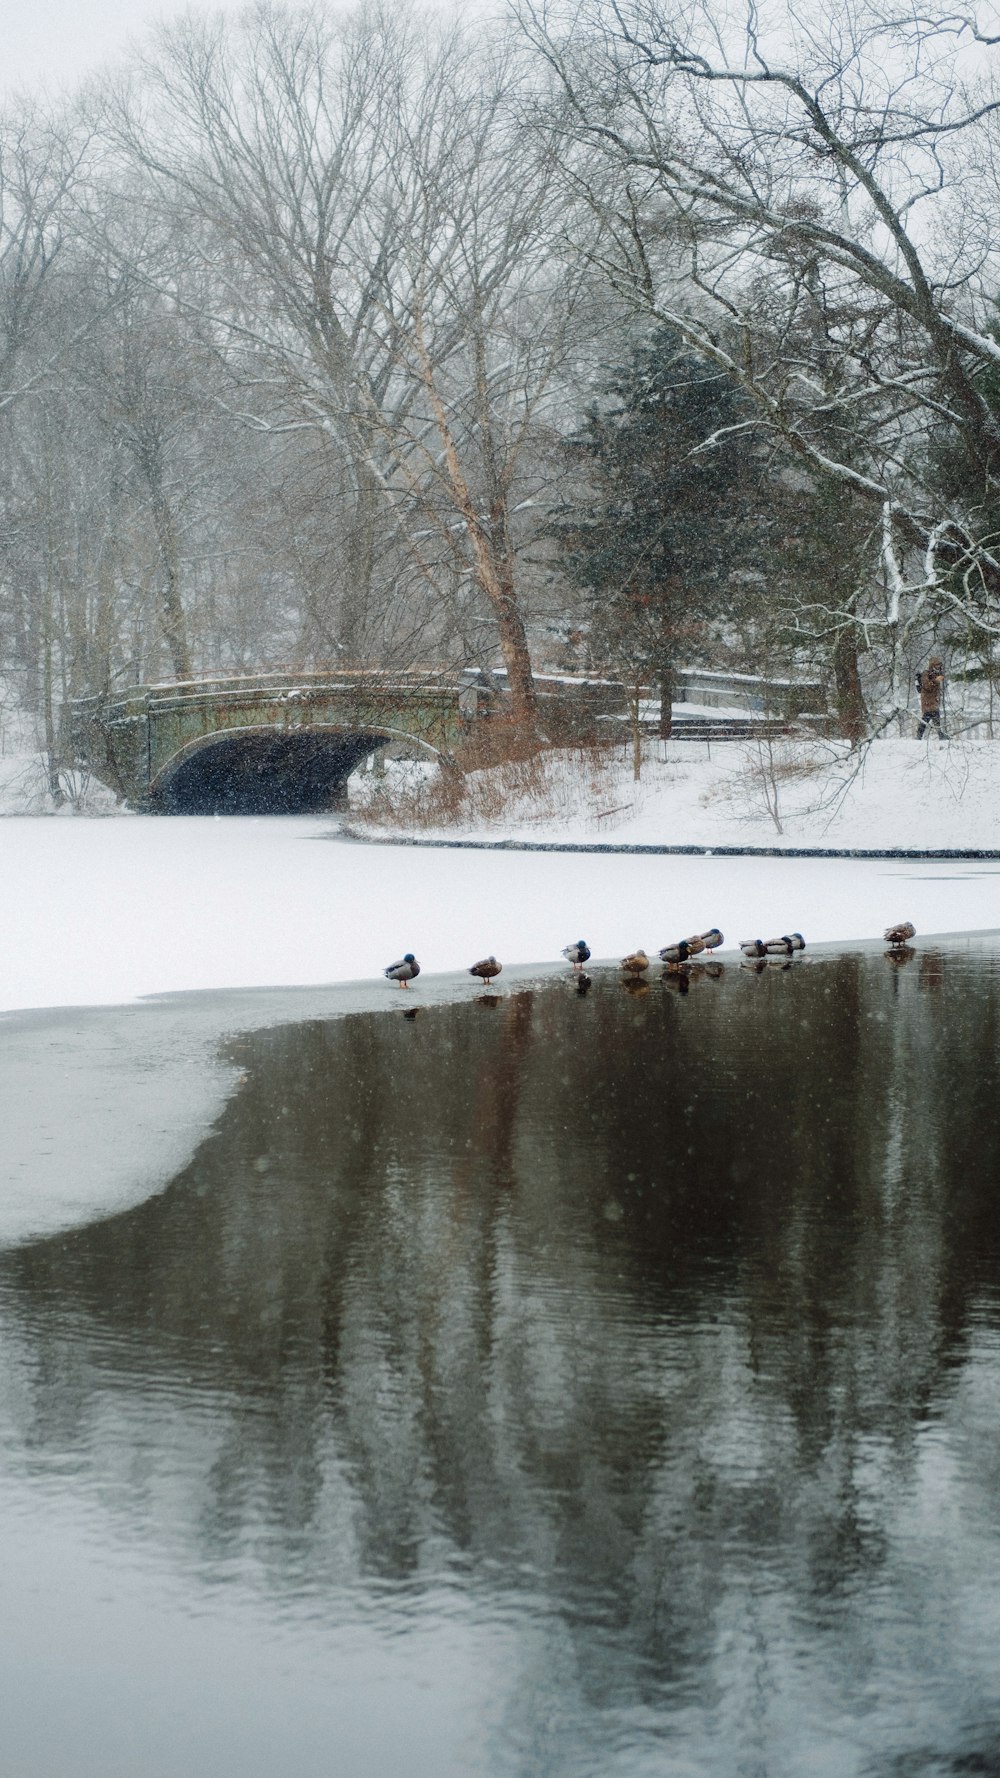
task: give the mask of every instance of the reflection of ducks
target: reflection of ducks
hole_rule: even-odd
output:
[[[885,931],[884,936],[885,942],[893,946],[902,946],[907,944],[916,934],[915,926],[908,920],[888,927]]]
[[[424,1011],[422,1007],[415,1005],[403,1010],[402,1016],[407,1020],[411,1021],[416,1020],[418,1013]]]
[[[574,969],[578,969],[590,959],[591,951],[585,941],[581,939],[563,948],[561,954],[570,962]]]
[[[493,955],[479,961],[469,969],[469,974],[488,983],[501,973],[502,966]]]
[[[637,977],[643,974],[649,967],[649,959],[646,953],[641,948],[621,959],[620,968],[632,977]]]
[[[649,993],[649,984],[641,975],[634,974],[625,976],[621,985],[632,995],[645,995]]]
[[[903,945],[895,945],[883,954],[887,961],[896,966],[900,967],[912,961],[917,954],[915,947]]]
[[[725,969],[722,963],[713,959],[709,961],[688,963],[666,963],[661,979],[666,986],[677,989],[681,993],[687,993],[690,986],[695,985],[705,980],[718,980],[724,975]]]
[[[576,977],[575,983],[577,992],[580,996],[586,995],[592,985],[592,978],[587,974],[581,970]]]
[[[420,972],[420,966],[415,957],[412,953],[407,953],[401,960],[387,967],[384,971],[385,976],[389,979],[398,983],[405,988],[409,982],[417,977]]]
[[[505,1003],[496,994],[492,993],[487,994],[485,993],[476,997],[475,1002],[476,1004],[496,1010]]]

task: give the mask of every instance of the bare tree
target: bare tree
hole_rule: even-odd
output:
[[[536,534],[555,457],[540,475],[539,444],[566,403],[566,371],[591,325],[588,267],[560,248],[565,199],[549,140],[525,131],[520,102],[526,75],[523,54],[503,35],[484,49],[453,33],[444,45],[431,82],[414,104],[395,164],[401,218],[398,288],[404,295],[385,316],[398,369],[414,393],[394,417],[395,483],[431,521],[461,577],[473,581],[494,618],[515,720],[530,729],[538,719],[525,623],[524,559]]]
[[[108,96],[104,124],[140,171],[145,195],[188,231],[193,253],[202,255],[203,278],[195,299],[208,335],[224,353],[232,382],[231,419],[275,436],[301,430],[320,432],[336,464],[329,477],[331,499],[337,499],[344,562],[337,628],[339,648],[355,656],[364,649],[368,606],[387,524],[392,522],[383,439],[400,405],[413,395],[399,380],[383,315],[392,308],[398,221],[385,184],[398,135],[398,118],[419,47],[408,21],[381,14],[333,25],[319,7],[296,14],[260,7],[232,28],[225,21],[189,18],[163,32],[135,79]]]
[[[557,373],[580,301],[585,268],[556,253],[556,168],[550,146],[517,127],[526,58],[507,33],[485,44],[451,25],[384,9],[332,24],[323,12],[258,8],[237,26],[189,19],[163,33],[134,80],[108,95],[104,125],[165,213],[182,222],[206,269],[198,306],[233,379],[232,416],[273,437],[311,430],[328,450],[327,494],[338,510],[343,563],[334,643],[355,659],[394,628],[412,644],[434,628],[456,631],[456,599],[470,579],[492,616],[517,717],[534,723],[534,692],[518,569],[533,495],[523,476],[527,443],[551,417]],[[411,603],[411,620],[400,628],[386,620],[401,591]]]
[[[989,66],[997,39],[987,44],[971,17],[896,13],[868,0],[838,0],[821,15],[785,3],[768,14],[751,6],[742,28],[701,0],[671,9],[654,0],[585,0],[571,11],[523,0],[519,12],[530,41],[560,81],[570,120],[563,159],[572,188],[602,213],[604,271],[639,312],[675,327],[752,397],[754,430],[818,481],[828,481],[870,506],[881,560],[881,601],[825,602],[819,591],[811,621],[890,643],[893,702],[899,702],[898,664],[906,630],[955,615],[992,638],[1000,628],[1000,567],[994,503],[1000,472],[999,344],[993,327],[996,99]],[[942,435],[959,442],[972,469],[963,498],[942,485],[932,443]]]
[[[23,100],[0,113],[0,412],[29,391],[38,388],[66,356],[74,344],[75,334],[49,329],[41,346],[45,298],[68,240],[72,240],[71,206],[89,143],[89,133],[72,119],[47,117]]]

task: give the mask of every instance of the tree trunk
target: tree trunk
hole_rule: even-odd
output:
[[[102,552],[97,565],[97,597],[94,616],[94,631],[88,666],[88,691],[107,695],[111,685],[113,640],[117,583],[115,571],[115,549],[109,544]]]
[[[628,708],[632,743],[633,781],[638,783],[641,779],[642,751],[642,736],[640,716],[642,684],[637,684],[629,695]]]
[[[868,731],[868,714],[865,705],[858,662],[857,629],[851,624],[840,631],[833,653],[833,661],[838,714],[842,734],[855,746]]]
[[[669,739],[672,733],[672,709],[674,694],[674,676],[672,664],[661,664],[659,676],[660,692],[659,737],[663,739]]]
[[[464,520],[471,547],[476,580],[493,610],[507,674],[512,716],[528,735],[537,735],[538,714],[537,699],[524,625],[515,589],[513,556],[509,544],[509,527],[506,491],[495,488],[488,522],[484,522],[472,495],[461,465],[453,433],[418,329],[417,337],[422,377],[443,448],[443,456],[454,504]]]
[[[506,668],[512,713],[516,722],[533,732],[537,727],[538,713],[537,695],[523,620],[513,586],[512,565],[509,558],[501,566],[496,578],[497,596],[491,599],[495,613],[501,650]]]
[[[153,521],[160,556],[163,579],[160,601],[161,624],[170,655],[175,678],[182,681],[192,678],[192,667],[186,632],[185,617],[181,598],[178,559],[172,517],[167,499],[161,488],[154,484],[151,488]]]
[[[345,529],[344,540],[346,583],[340,599],[336,622],[336,643],[348,661],[359,662],[366,651],[375,567],[377,530],[384,503],[378,481],[363,461],[356,470],[353,513]]]
[[[59,758],[53,698],[53,655],[51,639],[47,634],[43,649],[43,715],[47,774],[50,794],[56,808],[60,807],[65,800],[59,776]]]

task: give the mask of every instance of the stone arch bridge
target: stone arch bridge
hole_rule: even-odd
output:
[[[347,779],[367,755],[389,747],[446,763],[475,725],[497,707],[497,694],[476,671],[372,671],[282,672],[133,687],[119,695],[74,700],[62,711],[61,742],[63,756],[85,766],[134,808],[165,813],[310,813],[345,807]],[[597,682],[578,682],[578,689],[562,680],[539,685],[549,728],[567,738],[605,710],[621,709],[620,690]]]
[[[448,758],[476,716],[480,692],[454,675],[358,672],[270,673],[138,686],[118,696],[78,699],[63,708],[63,753],[86,766],[134,808],[167,813],[265,813],[327,811],[344,803],[347,779],[367,755],[393,743],[433,759]]]

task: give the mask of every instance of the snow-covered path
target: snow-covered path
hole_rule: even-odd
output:
[[[544,854],[422,849],[343,842],[329,820],[164,818],[59,821],[25,818],[0,822],[0,1010],[119,1003],[145,995],[189,990],[377,981],[385,964],[413,949],[427,976],[461,969],[490,951],[507,963],[558,962],[560,947],[582,934],[596,957],[615,958],[641,944],[653,949],[693,931],[719,924],[731,950],[740,938],[799,929],[810,944],[878,940],[886,923],[910,918],[921,936],[1000,928],[1000,863]]]

